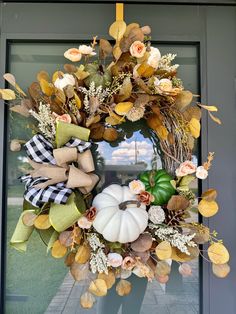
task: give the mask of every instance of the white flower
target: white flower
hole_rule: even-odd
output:
[[[84,45],[80,45],[79,48],[79,52],[84,55],[87,55],[92,56],[96,55],[96,52],[94,52],[92,47],[90,46]]]
[[[151,206],[148,212],[149,216],[149,219],[155,224],[161,224],[165,219],[165,213],[161,206]]]
[[[82,229],[88,229],[92,226],[92,222],[88,220],[85,216],[81,216],[83,217],[79,218],[78,223],[77,221],[78,226]]]
[[[143,182],[139,180],[134,180],[130,182],[129,185],[130,191],[134,194],[139,194],[143,191],[145,191],[145,186]]]
[[[155,69],[157,69],[159,64],[159,60],[161,59],[161,54],[158,48],[151,47],[150,49],[150,53],[149,57],[147,61],[147,64],[154,68]]]
[[[108,265],[113,267],[117,267],[121,266],[123,261],[123,257],[120,254],[116,253],[109,253],[107,257],[108,259]]]
[[[173,87],[172,85],[172,81],[168,79],[163,79],[159,80],[158,78],[155,78],[154,83],[155,88],[158,93],[161,94],[165,94],[167,92],[171,92]]]
[[[203,179],[202,180],[206,179],[208,175],[208,171],[202,166],[198,166],[200,167],[197,167],[196,173],[196,177],[199,179]]]
[[[63,78],[57,78],[55,82],[54,83],[55,87],[57,87],[59,89],[63,90],[67,85],[71,85],[74,86],[75,84],[75,79],[73,75],[69,74],[65,74],[64,73]]]

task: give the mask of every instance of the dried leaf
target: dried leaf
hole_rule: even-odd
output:
[[[84,292],[80,297],[80,304],[82,308],[87,309],[91,309],[93,306],[96,300],[95,299],[93,295],[89,292]]]
[[[89,289],[89,292],[97,296],[105,296],[107,293],[107,286],[105,280],[101,279],[96,279],[91,282],[88,291]]]
[[[122,279],[118,282],[118,283],[116,287],[116,291],[119,296],[125,296],[129,294],[131,292],[132,286],[130,282],[126,280]]]
[[[135,106],[143,106],[147,105],[150,99],[150,96],[146,94],[138,94],[138,96],[136,100],[135,101]],[[155,108],[153,111],[154,113]],[[160,111],[159,112],[160,114]]]
[[[150,95],[152,94],[152,92],[149,88],[141,78],[136,78],[135,81],[136,84],[146,93]]]
[[[38,82],[34,82],[29,86],[28,91],[31,97],[37,102],[37,101],[40,97],[41,100],[42,96],[42,93],[40,85]]]
[[[77,67],[75,65],[71,64],[64,64],[64,68],[66,72],[71,73],[75,73],[77,71]]]
[[[77,77],[80,82],[81,79],[81,81],[83,80],[90,75],[89,72],[84,71],[85,67],[84,65],[80,65],[77,69],[78,70],[74,73],[76,77]]]
[[[124,34],[124,37],[128,37],[132,29],[138,28],[141,26],[137,23],[131,23],[127,25],[126,30]]]
[[[146,26],[141,27],[141,29],[144,35],[149,35],[151,33],[151,29],[150,26],[146,25]]]
[[[112,49],[113,49],[111,45],[108,40],[104,39],[100,39],[99,44],[99,54],[101,59],[104,59],[112,53]]]
[[[40,86],[43,93],[48,96],[52,96],[53,95],[55,90],[54,85],[50,83],[44,79],[41,79],[40,82]]]
[[[99,115],[95,115],[97,116],[92,116],[87,119],[86,122],[86,127],[88,128],[93,124],[97,123],[101,120],[101,116]]]
[[[61,71],[57,71],[53,73],[52,78],[52,82],[54,83],[58,78],[63,77],[64,73]]]
[[[79,264],[75,262],[70,266],[70,271],[74,279],[74,280],[78,281],[82,281],[87,279],[90,271],[89,270],[89,263],[83,264]]]
[[[64,231],[60,233],[59,238],[60,243],[64,246],[67,247],[71,246],[73,242],[72,239],[72,231]]]
[[[184,118],[188,121],[189,121],[193,118],[198,119],[196,120],[200,120],[201,118],[201,109],[199,107],[195,106],[190,106],[192,107],[188,107],[183,113]]]
[[[207,251],[208,251],[208,255],[210,260],[215,264],[224,264],[228,262],[229,260],[229,253],[225,246],[221,243],[217,242],[210,245]]]
[[[106,123],[112,126],[114,126],[122,123],[121,119],[117,119],[111,116],[107,117],[106,116],[105,122],[106,120]]]
[[[167,262],[163,260],[164,261],[158,261],[156,267],[155,272],[155,276],[164,276],[169,275],[171,271],[171,267]]]
[[[119,96],[118,94],[116,100],[118,101],[116,102],[121,102],[129,98],[131,94],[132,90],[132,85],[130,77],[126,77],[124,80],[119,92]]]
[[[76,105],[78,109],[81,109],[81,101],[78,95],[74,92],[74,97]]]
[[[19,114],[25,117],[29,117],[30,116],[29,109],[26,104],[26,102],[22,100],[20,105],[17,105],[10,107],[10,110]]]
[[[214,264],[213,262],[212,266],[212,270],[215,276],[219,277],[220,278],[224,278],[228,276],[226,275],[228,275],[230,271],[230,267],[227,263],[223,264]]]
[[[54,258],[61,258],[65,256],[67,252],[67,248],[63,245],[61,244],[59,240],[56,240],[53,245],[52,247],[51,254]]]
[[[16,99],[16,96],[14,91],[10,89],[0,89],[0,98],[4,100],[12,100]]]
[[[147,122],[148,126],[154,130],[157,134],[160,139],[163,140],[167,140],[168,132],[168,131],[164,125],[163,124],[158,115],[154,114],[152,114],[147,120]]]
[[[158,244],[155,250],[155,252],[157,256],[160,260],[163,260],[171,258],[172,252],[172,248],[169,242],[167,241],[162,241],[162,242]]]
[[[41,230],[48,229],[51,227],[51,224],[49,220],[49,215],[45,214],[42,214],[40,215],[36,218],[34,222],[34,226],[38,229],[43,229]]]
[[[201,126],[199,120],[198,120],[195,118],[191,118],[191,119],[188,125],[189,126],[189,130],[191,134],[194,138],[198,138],[200,136],[200,132]]]
[[[128,40],[130,40],[132,44],[135,41],[139,41],[143,42],[144,40],[144,35],[141,29],[142,28],[133,27],[130,31],[128,36]]]
[[[199,103],[198,102],[198,106],[199,106],[207,110],[207,111],[211,111],[214,112],[218,111],[218,108],[215,106],[211,106],[203,105]]]
[[[152,76],[154,74],[155,70],[155,69],[146,63],[143,63],[138,67],[137,72],[138,73],[140,77],[148,78]]]
[[[214,189],[208,189],[208,190],[203,193],[202,193],[201,197],[207,201],[210,202],[210,201],[214,201],[216,199],[217,195],[217,191]]]
[[[73,252],[71,252],[66,256],[65,261],[64,260],[66,266],[69,267],[74,263],[75,257],[75,253]]]
[[[75,93],[74,92],[74,87],[72,85],[68,85],[63,89],[65,90],[65,94],[69,100],[70,99],[73,98]]]
[[[109,35],[112,37],[117,41],[118,41],[122,38],[125,33],[126,29],[126,23],[124,21],[120,20],[117,21],[116,21],[110,26],[109,31]]]
[[[95,124],[92,124],[90,128],[91,132],[90,134],[90,138],[94,140],[101,140],[103,137],[103,133],[104,135],[105,128],[102,124],[98,123],[93,123]]]
[[[210,111],[209,114],[209,115],[213,121],[220,125],[222,124],[221,120],[213,115]]]
[[[195,233],[195,235],[193,239],[195,243],[199,244],[203,244],[209,241],[210,237],[210,229],[208,227],[201,225],[201,227],[199,228],[194,228],[193,226],[192,230],[193,228],[193,233]]]
[[[116,141],[118,137],[118,133],[116,129],[112,128],[106,128],[103,134],[103,139],[106,141],[111,142]]]
[[[16,80],[13,74],[9,73],[5,73],[3,76],[4,79],[10,84],[15,87],[16,81]]]
[[[119,45],[115,45],[113,49],[113,55],[116,60],[118,60],[120,57],[122,53],[121,49],[120,49]]]
[[[113,271],[111,269],[110,271],[109,269],[108,274],[103,273],[99,273],[97,278],[99,279],[103,279],[106,283],[107,289],[113,288],[111,287],[115,284],[116,278]]]
[[[55,88],[55,94],[56,98],[60,103],[64,104],[66,100],[66,98],[65,94],[61,89]]]
[[[170,210],[178,211],[180,210],[184,210],[188,208],[190,204],[189,200],[184,197],[185,196],[179,195],[173,195],[168,202],[167,207]]]
[[[48,83],[50,80],[49,74],[45,71],[40,71],[37,75],[37,79],[40,83],[41,80],[46,80]]]
[[[121,102],[117,104],[114,109],[117,114],[120,115],[126,115],[133,107],[133,103],[131,102]]]
[[[214,201],[207,201],[206,199],[202,199],[199,203],[198,205],[198,209],[201,215],[205,217],[211,217],[215,215],[218,211],[219,208],[217,203]]]
[[[187,247],[190,254],[191,255],[188,255],[182,252],[178,249],[176,247],[172,247],[172,254],[171,259],[178,262],[185,262],[190,261],[198,257],[199,255],[199,250],[197,246],[195,247]]]
[[[179,267],[179,269],[178,269],[180,274],[184,277],[187,277],[192,275],[192,269],[190,265],[186,263],[182,263]]]
[[[81,264],[85,264],[89,260],[91,253],[90,248],[86,245],[84,244],[80,246],[79,247],[76,254],[75,258],[75,262]]]
[[[38,216],[33,212],[26,212],[22,217],[22,221],[25,226],[29,226],[29,227],[34,225],[35,220]]]
[[[193,94],[189,91],[185,90],[187,91],[181,91],[176,97],[175,102],[175,106],[178,108],[176,109],[182,110],[191,103],[193,98]]]
[[[152,236],[148,233],[142,233],[138,238],[138,239],[131,243],[131,249],[137,252],[144,252],[150,249],[152,245]]]

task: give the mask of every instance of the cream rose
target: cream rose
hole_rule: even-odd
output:
[[[208,171],[202,166],[198,166],[200,167],[197,167],[196,174],[196,176],[198,179],[202,179],[203,180],[207,178],[208,176]]]
[[[129,183],[129,187],[132,193],[135,194],[139,194],[143,191],[145,191],[145,185],[139,180],[134,180]]]
[[[172,81],[168,79],[164,79],[158,80],[160,79],[155,78],[154,83],[155,88],[157,92],[157,93],[162,94],[164,94],[172,91],[173,86],[172,85]]]
[[[150,49],[149,56],[147,62],[147,64],[154,68],[155,69],[157,69],[159,64],[159,60],[161,59],[161,54],[158,48],[151,47]]]
[[[136,263],[136,260],[130,256],[126,256],[123,261],[122,264],[122,269],[127,270],[131,270],[135,267]]]
[[[82,229],[89,229],[92,225],[92,221],[90,221],[84,216],[82,216],[77,222],[78,226]]]
[[[96,55],[96,51],[95,53],[94,50],[91,46],[84,45],[80,45],[78,51],[79,49],[79,52],[83,55],[87,55],[91,56]]]
[[[176,170],[176,176],[180,177],[195,173],[196,171],[196,167],[192,161],[186,161],[182,163],[181,164]]]
[[[72,123],[70,122],[72,121],[70,115],[68,114],[59,115],[55,114],[54,112],[54,115],[56,115],[56,121],[60,121],[68,123]]]
[[[159,224],[163,223],[163,222],[165,219],[165,213],[161,206],[151,206],[148,212],[149,218],[154,224]]]
[[[134,57],[138,58],[142,58],[144,55],[146,51],[146,47],[145,47],[144,43],[143,43],[140,41],[137,41],[133,42],[133,43],[130,48],[130,54]]]
[[[123,261],[123,257],[120,254],[116,253],[110,253],[107,255],[108,261],[108,265],[113,267],[117,267],[121,266]]]
[[[73,75],[69,74],[64,74],[62,78],[57,78],[55,82],[54,83],[55,87],[57,87],[59,89],[63,90],[63,87],[64,89],[67,85],[71,85],[74,86],[75,84],[75,79]]]
[[[79,49],[75,48],[71,48],[69,49],[64,53],[64,57],[73,62],[77,62],[81,60],[82,56],[81,51],[80,53]]]

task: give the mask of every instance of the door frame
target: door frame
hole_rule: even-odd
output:
[[[199,52],[199,76],[200,80],[199,84],[200,88],[201,99],[203,103],[207,103],[212,98],[209,92],[210,77],[214,79],[214,63],[211,59],[212,52],[211,45],[216,46],[216,40],[208,35],[213,31],[211,23],[214,19],[215,14],[219,15],[218,7],[211,8],[207,6],[200,6],[194,5],[201,16],[200,20],[203,25],[204,32],[186,36],[182,34],[178,36],[170,34],[161,34],[158,39],[154,38],[153,42],[180,44],[197,44]],[[84,34],[72,33],[65,33],[55,34],[55,32],[47,33],[39,33],[37,30],[37,24],[35,27],[36,31],[29,33],[22,31],[18,27],[17,32],[8,32],[6,21],[4,25],[4,18],[5,4],[1,4],[0,9],[1,17],[0,66],[0,73],[5,73],[8,69],[8,51],[9,43],[13,41],[30,42],[42,41],[43,42],[54,42],[88,41],[88,36]],[[0,180],[1,184],[0,193],[1,202],[0,203],[0,225],[1,239],[0,237],[1,252],[5,252],[6,246],[5,238],[6,224],[6,215],[7,193],[5,182],[7,171],[6,163],[7,156],[6,152],[8,143],[7,134],[7,107],[0,101]],[[204,262],[200,259],[200,276],[201,280],[200,289],[200,313],[205,314],[219,314],[222,312],[216,312],[217,306],[213,305],[213,301],[220,305],[220,300],[213,300],[215,296],[219,295],[219,291],[222,289],[220,284],[212,279],[211,269],[209,264]],[[210,142],[215,140],[212,136],[213,129],[217,127],[209,121],[205,112],[202,119],[202,134],[206,135],[202,137],[200,143],[200,160],[206,158],[208,152],[211,147]],[[2,311],[4,308],[4,297],[5,293],[4,289],[5,275],[5,254],[1,254],[0,262],[1,266],[0,278],[1,282],[1,297],[0,304]],[[227,314],[233,314],[236,309],[233,296],[229,296],[229,310],[233,312],[227,312]],[[207,189],[217,177],[211,174],[209,175],[214,177],[203,182],[202,189]],[[17,4],[6,4],[6,6],[12,6],[21,12],[22,8]],[[234,9],[221,6],[227,16],[227,10]],[[215,224],[209,222],[204,218],[204,223],[210,226]],[[221,234],[227,233],[224,226],[221,227]],[[5,83],[1,76],[0,81],[0,86],[4,86]],[[24,7],[36,5],[34,4],[25,4]],[[230,55],[231,60],[233,60],[233,51]],[[44,6],[48,4],[36,4],[42,6]],[[218,222],[216,217],[213,222]],[[233,113],[233,101],[231,109]],[[232,129],[236,131],[236,126]],[[220,156],[225,155],[220,152]],[[228,285],[232,286],[231,281]],[[101,35],[106,38],[105,34]],[[224,193],[221,189],[220,193]],[[52,6],[56,4],[49,4]]]

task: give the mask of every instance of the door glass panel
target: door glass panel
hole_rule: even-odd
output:
[[[46,247],[41,240],[38,233],[34,232],[30,239],[26,253],[20,253],[9,246],[9,242],[22,209],[24,187],[17,179],[28,167],[23,150],[17,153],[8,152],[8,179],[7,238],[6,277],[6,313],[93,313],[108,314],[123,313],[136,314],[141,313],[145,314],[158,313],[162,314],[183,313],[199,313],[199,284],[198,261],[192,262],[194,276],[184,279],[178,273],[178,263],[173,267],[170,281],[166,285],[155,282],[148,283],[143,279],[132,277],[133,291],[131,295],[125,298],[118,297],[113,289],[108,296],[98,300],[95,307],[89,312],[81,309],[79,303],[80,294],[87,288],[83,284],[73,281],[62,260],[51,259],[50,254],[46,255]],[[161,162],[159,157],[153,147],[153,139],[143,126],[141,121],[136,123],[122,125],[120,130],[124,135],[125,140],[110,144],[103,142],[95,144],[94,155],[98,164],[101,177],[100,187],[116,182],[124,184],[145,169],[150,169],[153,162],[160,166]],[[65,62],[63,55],[65,50],[79,44],[71,43],[11,43],[9,53],[9,72],[13,73],[21,87],[26,90],[30,83],[36,80],[36,74],[41,70],[46,70],[51,74],[56,70],[62,70]],[[179,75],[185,84],[185,88],[198,94],[198,66],[197,47],[193,45],[175,45],[159,44],[158,46],[162,53],[177,53],[176,63],[180,64]],[[30,121],[9,112],[8,122],[9,128],[9,139],[15,138],[25,140],[29,139],[31,135],[29,131],[32,126]],[[197,163],[198,153],[196,149],[194,157]],[[193,213],[193,219],[198,220],[197,214]]]

